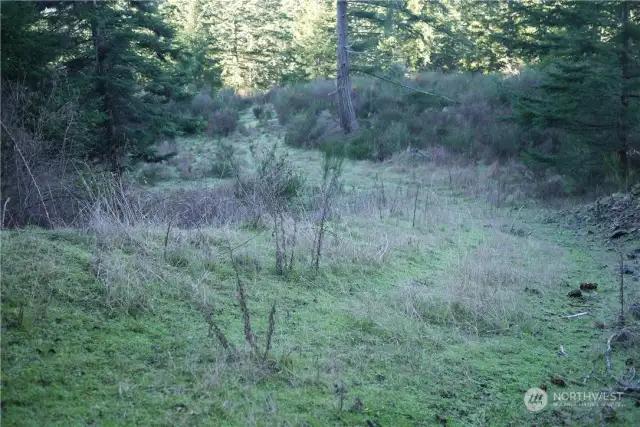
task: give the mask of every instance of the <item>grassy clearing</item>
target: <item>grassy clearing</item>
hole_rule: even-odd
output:
[[[597,320],[610,323],[615,313],[617,277],[599,265],[615,266],[611,253],[594,251],[591,247],[541,223],[537,210],[501,208],[509,188],[496,186],[491,168],[464,167],[453,164],[413,162],[404,154],[384,163],[349,162],[344,166],[342,191],[332,210],[318,276],[310,268],[315,226],[313,207],[298,214],[293,270],[285,277],[275,274],[274,243],[268,217],[260,229],[244,222],[184,228],[144,220],[128,226],[98,213],[87,230],[40,230],[2,231],[2,422],[6,425],[319,425],[431,425],[517,425],[600,424],[605,419],[599,408],[550,408],[534,415],[523,406],[524,391],[544,383],[552,391],[599,391],[602,385],[593,380],[585,388],[571,383],[564,390],[549,382],[555,375],[579,381],[593,368],[593,377],[605,378],[602,350],[610,331],[595,328],[591,317],[563,320],[556,317],[584,310],[573,306],[565,294],[583,280],[599,282],[599,296],[585,301]],[[234,270],[227,247],[234,247],[235,263],[247,293],[253,331],[263,347],[271,304],[277,303],[276,328],[267,363],[255,363],[245,343]],[[268,146],[282,136],[256,126],[247,137],[237,133],[229,138],[246,173],[256,166],[248,144]],[[293,164],[304,171],[311,194],[321,181],[321,153],[285,148]],[[640,420],[629,398],[617,410],[617,424],[636,425]],[[238,351],[224,351],[206,323],[208,314]],[[637,348],[615,349],[614,372],[623,372],[625,358],[639,358]],[[207,139],[182,141],[182,150],[200,150],[201,160],[211,159]],[[192,182],[195,192],[230,183],[229,179]],[[173,180],[151,190],[161,195],[185,184]],[[561,344],[570,357],[557,356]]]

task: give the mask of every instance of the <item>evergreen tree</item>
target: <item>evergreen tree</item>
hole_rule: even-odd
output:
[[[480,70],[489,72],[502,71],[512,71],[521,64],[514,52],[512,42],[518,40],[528,28],[521,23],[518,15],[514,10],[514,1],[510,0],[499,1],[459,2],[456,5],[459,11],[463,25],[465,39],[470,49],[466,49],[460,57],[461,67],[468,70]]]
[[[354,0],[350,15],[350,22],[353,29],[352,42],[352,49],[355,53],[354,62],[354,68],[369,73],[377,71],[389,71],[394,72],[398,67],[402,70],[409,69],[415,70],[424,66],[429,55],[431,42],[430,35],[434,33],[436,22],[431,12],[433,8],[441,8],[439,4],[414,0],[370,1]]]
[[[293,46],[296,64],[298,68],[298,73],[304,78],[309,79],[335,76],[336,28],[336,18],[335,1],[327,0],[300,0],[294,13],[293,26]]]
[[[204,25],[204,12],[207,0],[170,0],[164,10],[164,19],[173,23],[177,29],[176,36],[176,42],[180,49],[180,54],[176,69],[180,77],[187,84],[197,90],[204,88],[210,89],[218,89],[222,84],[222,69],[219,59],[221,52],[217,41]]]
[[[210,0],[203,5],[203,24],[207,32],[219,43],[224,83],[237,89],[265,88],[277,83],[289,72],[292,61],[290,57],[292,40],[290,16],[284,13],[283,0],[250,0],[244,1]]]
[[[49,64],[57,58],[62,52],[61,39],[60,35],[48,28],[42,13],[46,5],[44,2],[31,2],[9,1],[0,3],[0,10],[1,24],[0,29],[2,50],[0,50],[2,67],[1,71],[3,81],[9,81],[26,83],[32,87],[44,78],[49,77]]]
[[[180,89],[171,78],[172,67],[171,58],[176,57],[177,52],[173,43],[174,31],[161,17],[157,2],[113,0],[98,2],[55,2],[48,14],[50,21],[64,32],[68,46],[74,46],[62,58],[64,66],[70,78],[84,95],[84,101],[87,108],[92,108],[97,116],[95,132],[97,136],[96,142],[87,148],[88,157],[98,160],[108,160],[115,171],[122,171],[127,157],[130,162],[162,160],[154,153],[153,146],[159,135],[176,131],[174,123],[168,116],[164,107],[169,101],[180,94]]]
[[[535,93],[518,98],[516,106],[521,121],[543,128],[555,127],[565,129],[579,147],[579,157],[572,159],[566,156],[560,158],[563,167],[572,164],[582,168],[585,162],[602,165],[604,156],[616,157],[622,183],[626,185],[630,176],[629,152],[639,149],[637,140],[640,121],[640,62],[640,52],[637,45],[640,40],[640,4],[629,2],[554,2],[553,4],[531,5],[528,10],[528,20],[533,23],[538,18],[541,25],[546,25],[546,32],[538,42],[544,50],[555,55],[544,69],[544,76]]]

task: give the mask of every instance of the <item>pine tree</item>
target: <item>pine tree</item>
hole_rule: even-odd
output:
[[[354,68],[363,72],[388,71],[394,72],[396,68],[416,70],[424,65],[429,54],[429,49],[431,42],[430,35],[434,33],[436,22],[431,12],[435,7],[440,9],[441,5],[428,2],[421,2],[416,0],[366,1],[354,0],[349,16],[354,31],[352,35],[352,49],[355,53]]]
[[[546,25],[546,34],[542,34],[538,42],[542,50],[553,54],[553,58],[547,62],[542,80],[534,94],[519,97],[516,106],[521,121],[543,128],[554,127],[564,129],[580,147],[581,156],[572,163],[582,162],[602,163],[605,156],[616,156],[623,185],[627,185],[630,174],[629,153],[639,147],[631,145],[632,134],[638,136],[640,119],[640,54],[638,43],[640,39],[640,4],[629,2],[554,2],[553,4],[533,5],[528,8],[528,20],[533,23],[537,19]],[[567,166],[571,159],[565,158],[562,166]]]
[[[1,23],[0,27],[1,41],[1,71],[3,81],[21,82],[33,86],[44,78],[49,77],[49,64],[57,58],[62,53],[61,36],[48,28],[42,14],[45,4],[41,3],[12,1],[1,3],[0,8]]]
[[[177,78],[182,79],[188,86],[198,90],[205,88],[211,90],[219,88],[222,84],[222,69],[219,58],[221,54],[219,43],[207,29],[204,23],[206,4],[206,0],[170,0],[164,10],[164,20],[173,22],[177,29],[175,38],[180,51],[180,57],[176,66]]]
[[[203,4],[203,24],[207,32],[219,43],[224,83],[237,89],[265,88],[277,83],[289,72],[291,63],[289,55],[291,51],[292,37],[290,16],[284,12],[283,0],[249,0],[243,1],[213,0]]]
[[[327,0],[300,0],[294,13],[293,24],[293,45],[295,61],[298,68],[298,72],[303,79],[324,78],[335,76],[336,28],[336,18],[335,1]]]
[[[97,139],[93,145],[87,148],[88,156],[99,161],[107,160],[114,171],[122,171],[128,158],[130,162],[162,160],[154,153],[153,146],[160,134],[176,131],[173,121],[167,116],[164,105],[179,94],[180,90],[170,78],[172,70],[171,58],[178,56],[173,43],[174,31],[162,18],[157,2],[113,0],[98,2],[54,2],[48,15],[50,20],[66,35],[68,46],[74,46],[61,59],[69,77],[83,93],[87,108],[92,108],[98,117],[95,131]]]

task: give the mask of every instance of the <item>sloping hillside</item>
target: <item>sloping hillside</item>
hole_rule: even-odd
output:
[[[84,230],[2,230],[2,425],[382,425],[599,425],[604,422],[638,426],[637,393],[623,398],[611,413],[600,404],[554,406],[553,393],[603,390],[616,386],[608,377],[603,352],[615,326],[620,275],[616,253],[603,246],[600,235],[585,235],[544,220],[552,213],[544,209],[497,207],[491,196],[496,190],[491,168],[464,165],[438,153],[403,153],[384,163],[345,161],[333,194],[324,186],[322,153],[284,148],[277,123],[253,123],[247,112],[245,132],[222,140],[196,139],[178,141],[179,157],[193,159],[182,176],[179,160],[161,167],[171,169],[167,181],[134,190],[139,204],[155,200],[158,208],[113,215],[99,206]],[[269,209],[264,171],[293,171],[282,179],[300,178],[282,214]],[[613,339],[611,374],[621,379],[640,358],[636,340],[618,343]],[[526,410],[523,396],[532,387],[546,388],[550,405],[539,413]],[[332,195],[316,274],[312,260],[326,194]],[[196,165],[233,165],[233,172],[206,178],[188,176]],[[628,304],[637,298],[637,259],[624,261],[636,272],[624,275]],[[566,296],[584,282],[598,283],[597,292],[584,292],[580,299]],[[277,274],[275,253],[285,255],[285,270]],[[628,318],[630,332],[637,331],[637,319]],[[587,311],[589,315],[566,319],[560,317]],[[126,215],[143,212],[135,221]],[[632,241],[623,252],[633,251]]]

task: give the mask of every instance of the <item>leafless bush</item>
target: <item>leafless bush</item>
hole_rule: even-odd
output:
[[[275,240],[275,266],[277,275],[282,275],[286,272],[291,273],[294,265],[294,254],[298,229],[296,218],[288,216],[284,211],[280,210],[273,217],[273,233]],[[286,226],[289,218],[293,224],[292,231]]]
[[[323,180],[321,188],[321,195],[320,214],[315,235],[312,256],[312,266],[316,274],[318,273],[323,242],[326,230],[326,224],[333,204],[340,190],[340,184],[339,179],[341,175],[344,157],[331,155],[333,154],[325,151],[323,163]]]
[[[3,83],[2,90],[1,132],[2,138],[1,181],[2,198],[0,202],[5,208],[3,226],[15,227],[32,224],[48,227],[63,224],[70,224],[75,221],[78,204],[83,198],[82,191],[75,185],[76,167],[71,160],[78,150],[80,130],[78,130],[78,111],[76,99],[72,93],[66,93],[62,87],[53,84],[48,94],[32,93],[17,84]],[[52,129],[65,129],[64,135],[54,135]],[[53,137],[59,137],[62,139],[54,142]]]
[[[212,97],[207,91],[201,91],[192,99],[190,107],[191,114],[194,116],[198,116],[207,117],[209,112],[213,111],[216,106]]]
[[[206,132],[209,137],[216,136],[227,136],[234,132],[238,128],[239,120],[239,112],[230,108],[225,108],[211,113],[210,112]]]
[[[289,256],[286,243],[291,239],[294,243],[297,230],[294,220],[293,235],[289,235],[285,223],[292,201],[300,195],[303,185],[302,177],[291,164],[286,154],[278,156],[276,152],[276,145],[259,153],[253,151],[253,155],[257,158],[258,167],[255,173],[243,176],[237,173],[235,182],[236,194],[248,210],[252,212],[254,217],[252,222],[257,225],[264,214],[268,215],[273,222],[273,234],[275,238],[275,264],[277,274],[283,274],[293,266],[287,260],[293,261],[293,255]]]
[[[227,184],[222,184],[213,188],[199,189],[184,188],[168,190],[162,193],[137,190],[132,192],[130,196],[137,199],[145,218],[151,222],[164,224],[173,219],[176,227],[189,229],[207,226],[222,226],[240,223],[248,220],[252,217],[252,213],[245,203],[237,198],[234,187]]]

